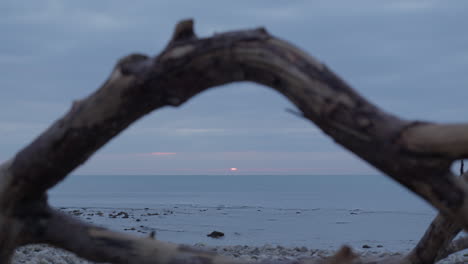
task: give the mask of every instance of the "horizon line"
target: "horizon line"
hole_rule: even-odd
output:
[[[248,174],[233,173],[229,174],[70,174],[67,176],[387,176],[384,173],[380,174],[324,174]]]

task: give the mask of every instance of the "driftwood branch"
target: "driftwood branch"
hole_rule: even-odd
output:
[[[443,214],[439,213],[432,222],[416,246],[406,257],[409,263],[416,264],[433,263],[461,250],[464,244],[463,242],[451,242],[462,230],[459,224],[450,217]],[[460,167],[460,177],[464,182],[468,182],[468,173],[464,173],[463,166]]]
[[[46,243],[60,247],[70,251],[79,253],[79,255],[89,260],[98,261],[104,261],[114,263],[144,264],[157,263],[161,264],[178,263],[192,263],[206,264],[213,263],[228,264],[241,263],[228,258],[218,256],[210,252],[195,249],[190,247],[168,243],[156,240],[150,237],[143,238],[132,235],[114,232],[106,229],[83,223],[69,216],[50,208],[47,211],[47,225],[43,226],[32,226],[31,231],[41,230],[42,234],[35,237],[34,243]]]
[[[452,241],[462,229],[454,220],[439,213],[433,221],[421,239],[413,250],[405,257],[410,263],[415,264],[434,263],[439,260],[445,258],[449,255],[457,251],[451,252],[447,251],[450,246]]]
[[[460,238],[455,240],[447,247],[439,252],[439,254],[437,258],[437,260],[440,260],[445,258],[450,255],[466,249],[468,249],[468,237],[466,236]]]
[[[81,257],[94,261],[104,261],[114,263],[141,264],[152,264],[156,263],[161,264],[187,263],[202,264],[252,264],[256,263],[243,260],[235,259],[218,255],[216,253],[187,246],[174,244],[156,240],[152,236],[146,237],[140,237],[132,235],[115,232],[88,224],[82,222],[54,209],[49,208],[47,218],[48,225],[42,227],[32,226],[31,231],[36,231],[40,228],[43,232],[39,239],[31,242],[34,243],[47,243],[74,252],[79,252]],[[320,262],[320,260],[304,259],[293,261],[279,260],[267,263],[271,264],[320,264],[326,264],[369,263],[366,261],[361,261],[352,251],[349,247],[344,246],[334,255]]]
[[[213,87],[232,82],[243,81],[252,81],[272,88],[284,95],[299,109],[301,115],[313,122],[334,140],[426,200],[461,227],[468,229],[468,190],[466,184],[455,177],[449,169],[454,159],[468,157],[468,124],[443,125],[404,120],[383,111],[362,97],[323,64],[292,45],[271,35],[264,28],[218,34],[209,38],[198,38],[194,33],[192,20],[187,20],[178,24],[170,42],[158,56],[152,57],[140,54],[133,54],[122,59],[118,62],[109,78],[97,91],[82,100],[75,101],[67,114],[56,122],[9,161],[0,167],[0,225],[2,233],[0,240],[0,262],[7,263],[13,249],[19,245],[36,242],[46,242],[72,251],[81,256],[98,261],[112,261],[116,263],[226,263],[224,259],[212,258],[198,252],[154,240],[137,238],[102,230],[67,218],[48,207],[45,194],[47,190],[62,180],[73,170],[82,164],[97,150],[139,118],[163,106],[179,106],[197,94]]]

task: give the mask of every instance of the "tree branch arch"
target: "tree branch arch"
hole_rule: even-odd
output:
[[[118,62],[108,80],[95,92],[82,100],[75,101],[66,115],[58,120],[41,135],[0,167],[0,227],[3,235],[0,239],[0,260],[4,263],[8,261],[15,247],[30,243],[47,243],[70,250],[83,257],[97,261],[112,261],[116,263],[231,263],[234,261],[184,247],[149,239],[120,234],[82,223],[58,212],[48,206],[45,194],[47,190],[65,178],[70,172],[83,163],[97,150],[139,118],[164,106],[179,106],[195,95],[207,89],[227,83],[241,81],[252,81],[275,89],[295,104],[305,118],[313,122],[338,143],[420,196],[439,210],[445,219],[456,226],[455,235],[461,228],[468,229],[468,188],[465,182],[455,177],[449,169],[454,160],[468,157],[468,124],[447,125],[404,120],[381,110],[361,96],[323,64],[294,46],[271,35],[263,28],[218,34],[208,38],[198,38],[194,33],[192,19],[178,23],[171,40],[163,51],[155,57],[138,54],[129,55]],[[345,264],[348,250],[344,247],[331,262]],[[411,258],[399,260],[403,263],[422,261],[416,252]]]

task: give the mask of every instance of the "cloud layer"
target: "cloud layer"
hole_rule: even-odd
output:
[[[468,2],[463,0],[445,1],[398,0],[385,2],[368,0],[352,1],[292,1],[287,3],[272,1],[229,2],[209,0],[202,3],[195,1],[64,1],[54,0],[22,2],[7,0],[0,3],[0,28],[4,40],[0,48],[0,92],[0,161],[9,158],[67,110],[72,100],[82,98],[96,89],[106,78],[118,58],[135,51],[155,55],[164,47],[177,21],[189,17],[195,18],[197,35],[205,36],[221,31],[264,26],[275,35],[292,42],[323,61],[365,96],[385,109],[404,117],[438,121],[464,121],[468,110],[467,97],[468,35],[464,34],[468,19]],[[321,174],[372,173],[376,172],[343,150],[311,124],[285,111],[294,107],[285,98],[261,86],[249,83],[235,83],[203,93],[177,109],[166,108],[144,118],[120,135],[91,159],[91,163],[75,172],[86,174],[185,174],[222,173],[229,167],[239,167],[238,173],[265,173]],[[177,153],[169,155],[135,155],[135,153]]]

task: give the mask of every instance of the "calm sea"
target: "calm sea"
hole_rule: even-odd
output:
[[[236,207],[240,206],[291,209],[359,209],[377,211],[424,212],[433,211],[424,201],[409,192],[398,184],[381,175],[327,175],[295,176],[290,175],[238,176],[207,176],[203,175],[183,176],[139,176],[135,175],[95,176],[86,176],[72,175],[49,192],[52,205],[63,207],[85,207],[140,208],[160,206],[187,205],[210,207]]]
[[[360,249],[364,244],[371,245],[375,250],[377,245],[382,246],[381,250],[406,251],[412,249],[435,215],[435,211],[423,201],[386,177],[377,175],[371,176],[356,175],[334,176],[164,176],[129,176],[71,176],[49,193],[52,205],[86,211],[85,220],[116,230],[133,230],[139,234],[155,230],[159,239],[180,243],[192,244],[201,242],[211,245],[252,245],[279,244],[287,246],[306,246],[319,249],[336,249],[344,243]],[[222,239],[211,239],[205,235],[214,230],[222,231],[227,235]],[[118,211],[128,212],[132,217],[126,219],[106,217]],[[135,218],[141,218],[141,222],[135,222]]]

